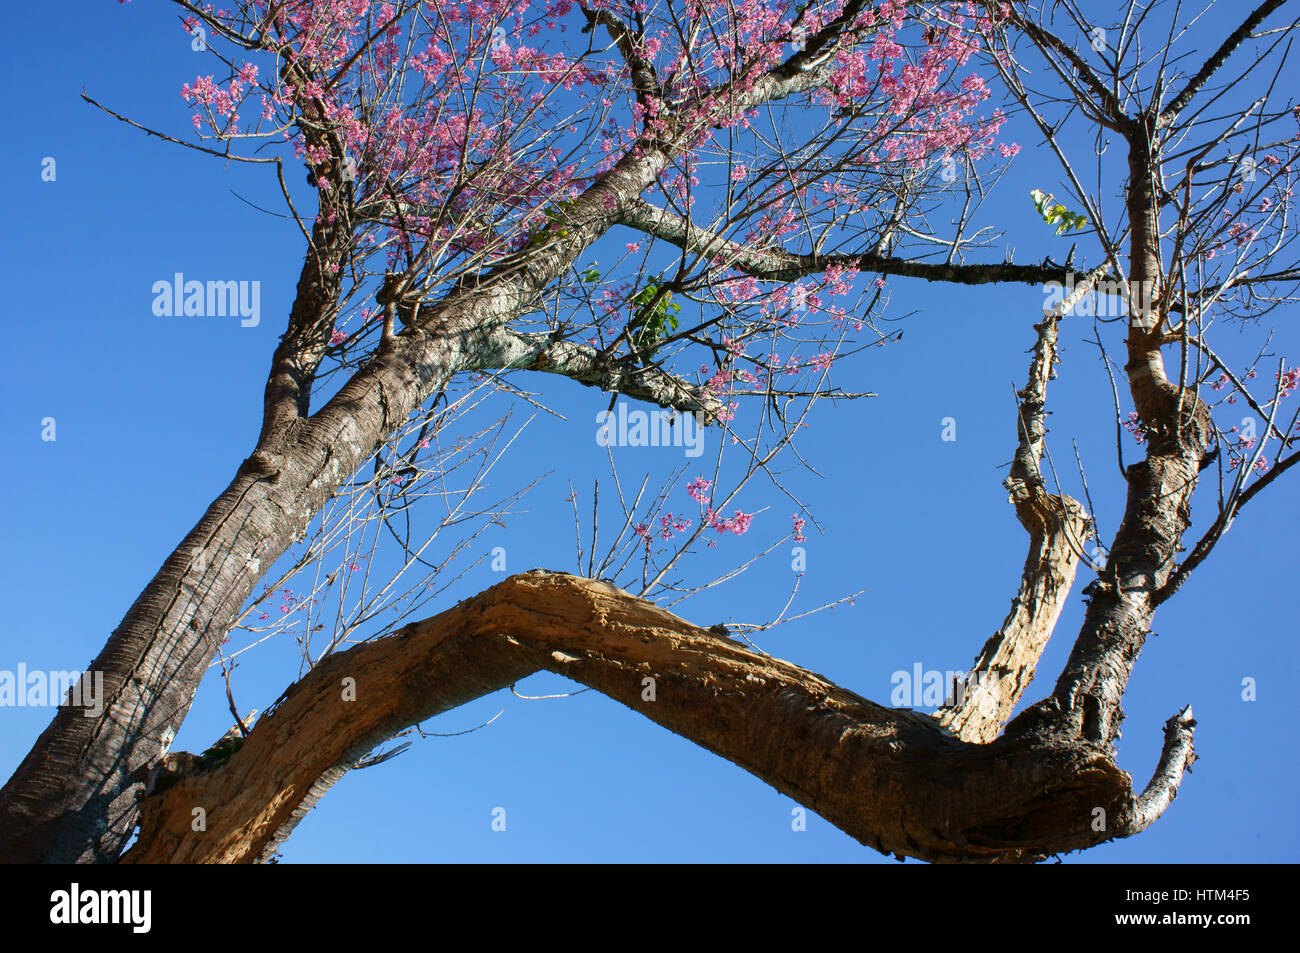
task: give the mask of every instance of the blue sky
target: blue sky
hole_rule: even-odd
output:
[[[273,175],[152,140],[80,101],[80,91],[141,122],[185,137],[190,123],[178,88],[207,68],[164,3],[78,4],[75,29],[55,32],[32,5],[11,10],[13,46],[4,64],[3,120],[11,145],[0,158],[11,225],[5,232],[12,335],[0,381],[6,509],[0,567],[10,619],[0,636],[0,670],[84,668],[161,562],[225,485],[256,440],[268,356],[283,328],[302,260],[302,239],[292,221],[266,216],[247,203],[279,209]],[[1022,385],[1044,292],[1034,287],[948,288],[892,279],[891,318],[906,315],[904,340],[835,366],[834,383],[879,397],[819,407],[799,446],[819,473],[791,469],[785,480],[824,528],[812,529],[796,612],[865,589],[855,602],[755,636],[758,646],[886,704],[894,671],[963,669],[1002,620],[1018,582],[1026,541],[1000,484],[1015,443],[1013,387]],[[425,731],[453,733],[497,719],[473,733],[420,740],[403,756],[340,781],[284,848],[284,862],[453,861],[888,861],[812,815],[805,831],[791,831],[791,801],[743,771],[591,691],[570,698],[528,701],[499,693],[425,723]],[[1300,509],[1291,480],[1252,503],[1182,592],[1160,611],[1126,696],[1119,764],[1143,784],[1156,762],[1164,720],[1188,702],[1195,706],[1199,761],[1167,815],[1144,835],[1067,858],[1066,862],[1294,861],[1300,857],[1293,794],[1300,777],[1288,726],[1295,696],[1294,528]],[[505,493],[544,475],[509,518],[483,536],[474,556],[504,546],[508,571],[575,568],[569,481],[589,509],[592,480],[609,474],[592,422],[609,398],[558,379],[515,378],[568,420],[537,414],[492,480]],[[1079,492],[1071,440],[1077,440],[1103,532],[1113,535],[1124,500],[1115,465],[1110,389],[1084,316],[1062,324],[1062,363],[1050,393],[1049,447],[1068,491]],[[1060,190],[1059,173],[1022,127],[1005,134],[1025,147],[987,206],[1021,262],[1063,256],[1069,244],[1036,219],[1028,189]],[[244,329],[236,319],[162,318],[151,313],[153,283],[177,273],[261,281],[261,325]],[[679,612],[696,623],[762,622],[779,613],[794,581],[788,543],[736,581],[688,601]],[[746,537],[729,536],[685,566],[690,578],[704,579],[787,534],[792,506],[777,493],[756,485],[743,507],[763,511]],[[292,640],[280,638],[247,655],[234,681],[241,707],[265,709],[298,673]],[[1272,312],[1257,328],[1223,325],[1217,345],[1241,367],[1274,328],[1273,352],[1299,356],[1294,308]],[[200,751],[231,724],[219,679],[208,679],[175,746]],[[8,776],[50,717],[48,709],[0,708],[0,775]],[[1029,698],[1049,690],[1082,617],[1083,570]],[[686,464],[680,449],[624,448],[618,458],[624,484]],[[470,570],[429,614],[501,579],[485,561]],[[517,686],[522,695],[548,695],[579,687],[544,673]],[[1205,491],[1193,503],[1192,543],[1213,513]],[[41,181],[43,158],[57,159],[57,181]],[[1242,701],[1242,679],[1257,679],[1258,700]],[[507,809],[507,830],[490,829],[494,807]],[[57,440],[41,440],[43,418],[57,420]],[[945,417],[956,418],[957,440],[940,439]],[[522,423],[534,409],[518,401],[512,420]],[[1118,350],[1118,324],[1101,331]],[[487,420],[508,408],[498,397]],[[1139,451],[1126,436],[1126,462]]]

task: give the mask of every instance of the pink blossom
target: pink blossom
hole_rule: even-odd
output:
[[[699,503],[706,506],[710,500],[706,493],[712,486],[712,482],[700,477],[698,477],[687,485],[688,494]]]
[[[1280,396],[1284,398],[1290,396],[1300,385],[1300,368],[1292,368],[1283,374],[1280,381]]]

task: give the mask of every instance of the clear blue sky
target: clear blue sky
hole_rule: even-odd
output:
[[[211,67],[191,49],[170,4],[77,3],[65,29],[50,29],[49,10],[31,4],[12,7],[1,108],[9,145],[0,156],[9,226],[4,233],[10,336],[0,380],[5,509],[0,571],[9,619],[0,636],[0,670],[84,668],[143,586],[253,447],[270,353],[283,327],[304,251],[296,226],[242,202],[279,209],[273,175],[151,140],[79,100],[81,89],[118,112],[184,137],[190,125],[178,88]],[[894,279],[891,315],[907,317],[903,342],[835,367],[835,383],[880,397],[820,408],[800,447],[821,474],[792,471],[787,480],[826,530],[809,529],[808,567],[794,612],[866,588],[857,602],[757,636],[759,646],[886,704],[895,670],[964,668],[1002,620],[1019,578],[1026,542],[1000,484],[1015,443],[1012,388],[1022,384],[1044,293],[1035,287],[951,289]],[[792,802],[753,777],[592,691],[572,698],[536,702],[495,695],[426,723],[426,731],[456,732],[505,714],[474,734],[423,740],[393,762],[345,777],[284,848],[284,861],[886,861],[813,815],[805,832],[791,831]],[[1196,707],[1198,763],[1168,814],[1144,835],[1068,858],[1066,862],[1297,861],[1295,792],[1300,779],[1291,731],[1297,671],[1294,534],[1300,512],[1293,478],[1250,505],[1215,553],[1159,616],[1127,692],[1119,764],[1144,784],[1158,756],[1162,723],[1187,702]],[[609,399],[561,380],[515,378],[569,418],[536,417],[493,482],[508,491],[548,473],[506,525],[483,537],[480,549],[505,546],[509,569],[575,569],[569,480],[589,508],[591,480],[608,472],[592,421]],[[1103,532],[1113,535],[1124,499],[1115,465],[1110,389],[1093,345],[1091,319],[1071,317],[1062,327],[1062,367],[1050,393],[1050,450],[1069,491],[1079,489],[1070,442],[1077,439]],[[1026,146],[989,205],[1021,262],[1063,255],[1068,246],[1037,220],[1026,191],[1061,189],[1057,172],[1023,127],[1004,136]],[[151,284],[175,273],[260,280],[262,323],[154,317]],[[734,583],[705,593],[679,610],[694,622],[763,621],[779,612],[793,581],[787,546]],[[698,579],[788,533],[790,503],[758,488],[744,508],[771,506],[746,537],[729,537],[686,567]],[[286,638],[248,656],[235,681],[241,707],[265,709],[298,671]],[[1276,327],[1273,351],[1300,359],[1293,307],[1241,332],[1225,325],[1217,343],[1241,365]],[[219,679],[205,682],[176,747],[200,751],[231,724]],[[49,710],[0,708],[0,775],[7,776],[49,720]],[[1083,571],[1029,699],[1049,689],[1081,620]],[[622,460],[624,482],[684,463],[680,451],[628,450]],[[448,593],[446,605],[500,580],[484,562]],[[543,674],[520,684],[520,693],[541,696],[577,686]],[[1212,497],[1201,491],[1191,541],[1212,514]],[[942,418],[956,417],[957,441],[941,441]],[[57,159],[57,182],[41,181],[41,160]],[[491,831],[491,810],[506,807],[507,831]],[[41,441],[42,418],[57,419],[57,441]],[[1258,701],[1241,700],[1245,677],[1258,680]],[[1231,8],[1219,6],[1207,22],[1218,29]],[[1278,88],[1296,88],[1294,67]]]

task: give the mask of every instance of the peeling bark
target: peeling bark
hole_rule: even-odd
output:
[[[1026,387],[1018,394],[1017,416],[1018,448],[1006,483],[1017,517],[1031,539],[1017,595],[999,631],[987,642],[967,675],[962,697],[935,713],[941,723],[965,741],[985,743],[993,741],[1028,687],[1071,590],[1084,541],[1092,534],[1092,521],[1080,503],[1068,496],[1047,493],[1040,467],[1045,437],[1046,389],[1056,364],[1057,322],[1104,272],[1098,268],[1065,300],[1039,324]]]
[[[1145,642],[1162,589],[1174,570],[1182,536],[1191,523],[1190,500],[1213,430],[1209,409],[1192,388],[1181,389],[1167,378],[1161,353],[1163,317],[1166,313],[1159,243],[1159,174],[1155,116],[1149,112],[1129,121],[1124,130],[1129,144],[1130,310],[1126,371],[1130,392],[1146,435],[1146,458],[1128,466],[1126,510],[1110,549],[1104,573],[1083,590],[1089,602],[1082,628],[1051,696],[1023,715],[1022,730],[1031,730],[1039,717],[1058,727],[1062,718],[1081,739],[1110,747],[1115,743],[1123,718],[1121,699],[1137,658]]]
[[[1137,804],[1128,775],[1115,766],[1104,748],[1063,736],[970,744],[955,739],[928,715],[879,706],[812,673],[690,624],[607,583],[539,570],[515,576],[431,619],[327,658],[283,695],[224,766],[185,778],[142,801],[141,834],[125,862],[249,862],[266,859],[334,782],[375,746],[401,729],[545,669],[588,685],[749,771],[867,845],[882,852],[934,861],[1029,861],[1099,843],[1122,831]],[[207,830],[192,832],[193,811],[204,808]],[[1096,807],[1110,819],[1107,832],[1093,830]],[[642,700],[646,678],[655,679],[655,701]],[[355,679],[355,701],[345,701],[345,679]]]

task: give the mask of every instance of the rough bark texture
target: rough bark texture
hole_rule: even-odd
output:
[[[966,677],[963,695],[935,713],[941,723],[965,741],[986,743],[995,739],[1030,683],[1072,587],[1083,543],[1091,534],[1091,520],[1078,502],[1067,496],[1047,493],[1040,467],[1045,437],[1046,389],[1056,361],[1057,320],[1074,302],[1063,300],[1056,313],[1049,312],[1035,328],[1037,335],[1026,386],[1018,395],[1017,416],[1018,447],[1006,483],[1018,519],[1031,538],[1019,590],[1001,627],[986,643]]]
[[[1191,523],[1190,500],[1213,430],[1209,410],[1193,389],[1182,389],[1167,378],[1160,349],[1165,311],[1159,240],[1159,173],[1154,113],[1146,113],[1128,121],[1124,128],[1129,148],[1130,314],[1125,371],[1146,438],[1146,458],[1127,467],[1127,498],[1123,519],[1109,550],[1109,558],[1102,576],[1083,590],[1089,602],[1082,628],[1051,697],[1033,707],[1023,722],[1026,731],[1040,718],[1058,730],[1063,727],[1088,742],[1112,747],[1123,719],[1121,700],[1133,667],[1147,637],[1161,588],[1175,569],[1182,536]]]
[[[143,801],[141,838],[124,859],[129,862],[249,862],[267,858],[329,786],[370,749],[402,728],[545,669],[588,685],[758,776],[871,847],[883,852],[935,861],[1022,861],[1098,843],[1120,830],[1136,804],[1128,775],[1114,766],[1106,749],[1067,738],[1006,740],[974,745],[955,739],[927,715],[879,706],[816,675],[689,623],[603,582],[541,571],[517,575],[437,616],[328,658],[280,698],[224,767],[180,779]],[[1119,822],[1106,833],[1092,829],[1097,806]],[[204,808],[206,831],[192,831],[195,808]],[[646,679],[654,679],[654,701],[643,701]]]

